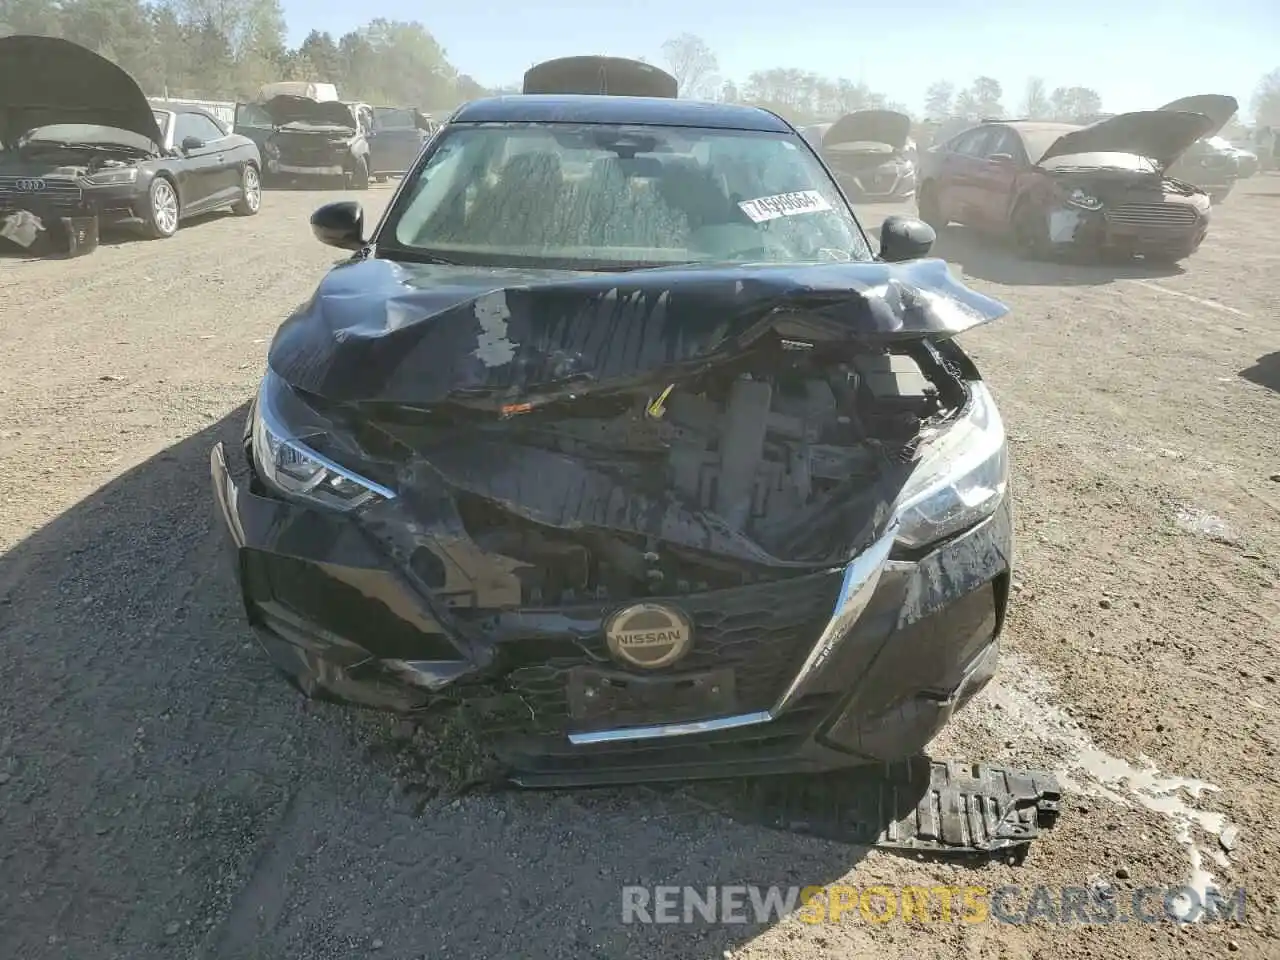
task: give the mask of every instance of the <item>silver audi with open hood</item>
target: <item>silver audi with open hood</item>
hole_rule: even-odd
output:
[[[256,105],[237,105],[237,124],[245,124],[245,135],[256,133],[266,160],[266,170],[271,177],[281,179],[322,178],[350,189],[363,190],[368,188],[372,171],[371,167],[368,123],[362,120],[359,105],[338,101],[320,101],[302,96],[281,94]],[[269,134],[263,132],[258,117],[265,118],[272,130]],[[370,122],[372,118],[372,108],[365,108]]]
[[[942,261],[926,258],[934,233],[917,219],[889,217],[874,249],[829,173],[785,120],[751,107],[645,97],[530,95],[476,101],[459,109],[411,168],[376,225],[350,200],[326,205],[311,217],[318,239],[351,252],[276,332],[240,448],[212,450],[212,481],[249,620],[271,658],[305,692],[393,710],[459,709],[520,784],[540,785],[813,770],[902,759],[918,752],[994,672],[1008,599],[1012,552],[1006,437],[991,391],[954,337],[1005,314],[1005,306],[960,284]]]
[[[896,110],[862,110],[846,115],[831,123],[818,124],[806,129],[806,139],[816,146],[850,199],[857,201],[889,200],[898,201],[913,198],[916,189],[915,146],[910,137],[912,120]]]
[[[1251,171],[1242,168],[1242,152],[1217,136],[1238,112],[1238,101],[1229,95],[1213,94],[1201,94],[1178,99],[1158,108],[1163,111],[1194,113],[1207,117],[1212,124],[1169,168],[1170,174],[1192,183],[1206,191],[1215,203],[1223,202],[1230,193],[1236,182]]]
[[[127,224],[157,238],[171,237],[185,218],[228,206],[244,216],[257,213],[260,199],[260,155],[252,141],[228,133],[213,116],[194,106],[149,102],[132,78],[119,67],[90,50],[60,38],[14,35],[0,38],[0,245],[84,254],[96,246],[100,224]]]

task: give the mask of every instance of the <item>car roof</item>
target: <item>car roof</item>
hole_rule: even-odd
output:
[[[217,122],[217,117],[207,110],[196,105],[166,101],[149,101],[153,110],[176,113],[181,112],[198,114]]]
[[[1024,134],[1056,134],[1060,136],[1081,128],[1078,124],[1044,121],[994,121],[985,125],[1002,125]]]
[[[793,128],[778,116],[760,108],[742,105],[678,99],[595,95],[543,95],[522,94],[474,100],[460,107],[452,116],[450,123],[517,122],[626,124],[709,128],[784,133],[793,133]]]

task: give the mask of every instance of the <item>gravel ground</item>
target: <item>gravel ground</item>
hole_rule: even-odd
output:
[[[936,754],[1058,768],[1071,786],[1061,823],[1020,866],[931,864],[735,824],[685,793],[637,789],[559,794],[503,793],[417,803],[395,779],[393,724],[379,716],[305,702],[273,674],[245,631],[208,496],[208,447],[237,434],[273,329],[336,255],[310,239],[306,216],[332,193],[268,192],[258,218],[213,217],[187,226],[171,241],[124,241],[72,262],[0,262],[0,727],[0,956],[19,958],[673,957],[1018,958],[1280,956],[1280,906],[1276,899],[1280,677],[1280,452],[1280,176],[1243,182],[1218,213],[1209,242],[1184,268],[1154,272],[1026,264],[952,229],[938,246],[975,286],[1010,303],[1012,315],[966,338],[999,398],[1012,437],[1019,545],[1017,594],[1001,678],[936,744]],[[1207,884],[1248,889],[1245,922],[1086,925],[1054,923],[868,922],[854,909],[838,924],[622,925],[622,884],[1020,885],[1015,910],[1037,888],[1109,883],[1123,914],[1136,888]],[[377,187],[362,199],[378,208],[390,192]],[[867,208],[869,226],[897,208]]]

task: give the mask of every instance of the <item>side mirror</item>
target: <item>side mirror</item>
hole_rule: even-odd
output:
[[[182,139],[181,146],[183,152],[189,152],[203,148],[206,145],[204,140],[195,136],[189,136]]]
[[[1001,164],[1009,164],[1013,163],[1014,159],[1012,155],[1007,153],[995,153],[988,156],[986,159],[991,162]]]
[[[310,221],[314,236],[324,244],[346,250],[359,250],[364,246],[363,231],[363,210],[361,204],[355,201],[336,201],[318,208],[312,215]]]
[[[880,259],[889,262],[901,262],[920,258],[927,255],[936,239],[936,234],[933,228],[923,221],[913,217],[902,215],[894,215],[885,219],[881,227],[880,240]]]

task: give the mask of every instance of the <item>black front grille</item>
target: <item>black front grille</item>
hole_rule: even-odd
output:
[[[76,181],[64,178],[60,179],[0,175],[0,209],[46,207],[56,209],[69,209],[78,207],[83,201],[83,190]]]
[[[831,617],[842,580],[841,570],[678,598],[672,600],[692,618],[695,628],[693,650],[668,670],[630,671],[611,659],[602,630],[580,637],[534,637],[503,642],[500,656],[507,707],[491,717],[490,729],[562,733],[576,728],[570,719],[567,686],[570,670],[585,666],[605,667],[640,676],[679,676],[727,667],[734,671],[737,713],[769,709],[792,680]],[[598,622],[605,611],[599,609],[563,611],[567,619],[582,622]],[[686,718],[655,715],[640,721],[646,723],[672,722]]]
[[[339,162],[345,151],[345,145],[341,142],[335,142],[327,136],[321,135],[293,134],[281,134],[275,142],[280,151],[280,162],[287,164],[325,166]]]

